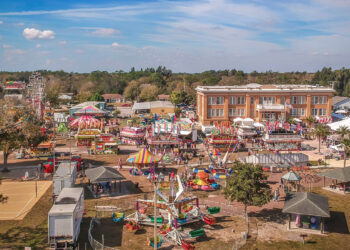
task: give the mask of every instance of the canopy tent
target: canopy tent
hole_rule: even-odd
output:
[[[343,182],[350,182],[350,167],[347,167],[343,168],[338,168],[325,172],[319,173],[318,175]]]
[[[259,128],[263,128],[266,127],[262,124],[258,122],[254,122],[253,126]]]
[[[297,118],[293,118],[293,121],[297,122],[301,122],[303,121]]]
[[[234,119],[233,118],[233,122],[237,123],[238,122],[242,122],[243,120],[243,119],[239,117]]]
[[[350,129],[350,118],[346,118],[348,119],[341,120],[333,123],[327,124],[330,128],[332,130],[336,130],[341,127],[345,127],[349,129]]]
[[[325,217],[329,218],[330,216],[328,201],[328,198],[314,193],[302,192],[295,192],[297,193],[292,193],[287,196],[282,212],[285,213],[305,215],[314,216]]]
[[[87,176],[91,183],[96,183],[114,181],[123,180],[125,179],[118,171],[114,169],[109,167],[105,167],[101,166],[96,168],[88,169],[85,171],[86,176]]]
[[[100,128],[101,124],[101,121],[89,115],[84,115],[74,120],[69,123],[69,127],[78,128]]]
[[[127,159],[127,163],[146,164],[156,163],[160,161],[159,157],[156,156],[151,153],[145,148],[141,149],[136,155],[133,155]]]
[[[344,114],[348,113],[344,110],[338,110],[334,112],[337,114]]]
[[[90,105],[91,106],[87,106],[81,109],[76,111],[75,113],[74,111],[74,115],[104,115],[106,112],[94,106]]]
[[[282,179],[289,181],[300,181],[301,179],[301,177],[293,171],[291,171],[282,176]]]

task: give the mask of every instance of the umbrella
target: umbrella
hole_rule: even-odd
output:
[[[144,164],[157,163],[159,160],[159,158],[151,153],[145,148],[141,149],[136,155],[133,155],[127,159],[127,162],[130,163]]]
[[[243,120],[243,119],[239,117],[237,118],[236,118],[232,121],[237,122],[242,122]]]
[[[222,155],[221,154],[218,149],[214,149],[213,153],[210,154],[216,156]]]

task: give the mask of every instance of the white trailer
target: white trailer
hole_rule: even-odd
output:
[[[53,177],[53,196],[54,198],[58,196],[63,188],[69,188],[74,187],[76,176],[77,170],[77,166],[76,162],[62,162],[64,163],[60,163]]]
[[[83,188],[63,188],[62,190],[48,214],[48,241],[51,249],[66,249],[71,246],[75,247],[77,242],[80,231],[80,225],[82,220],[84,208],[84,195]]]

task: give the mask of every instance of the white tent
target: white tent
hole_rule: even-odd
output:
[[[344,110],[338,110],[334,112],[337,114],[344,114],[348,113]]]
[[[336,130],[341,127],[345,127],[349,129],[350,129],[350,118],[349,118],[339,121],[333,123],[327,124],[330,128],[332,130]]]
[[[259,128],[263,128],[266,127],[262,124],[258,122],[254,122],[254,124],[253,125],[258,128],[261,127]]]
[[[233,118],[233,122],[242,122],[243,120],[243,119],[239,117],[234,119]]]
[[[303,121],[297,118],[293,118],[294,121],[298,122],[302,122]]]

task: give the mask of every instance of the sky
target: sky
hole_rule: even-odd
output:
[[[90,72],[96,70],[104,70],[112,72],[118,70],[129,71],[133,66],[137,69],[162,65],[176,72],[201,72],[207,70],[230,69],[239,69],[248,72],[255,70],[261,72],[269,70],[284,72],[297,71],[315,72],[323,67],[342,68],[350,68],[350,0],[219,0],[171,1],[159,0],[141,1],[123,0],[119,1],[93,0],[77,0],[73,1],[59,0],[1,0],[0,5],[0,71],[19,71],[45,69],[52,70],[64,70],[70,72]]]

